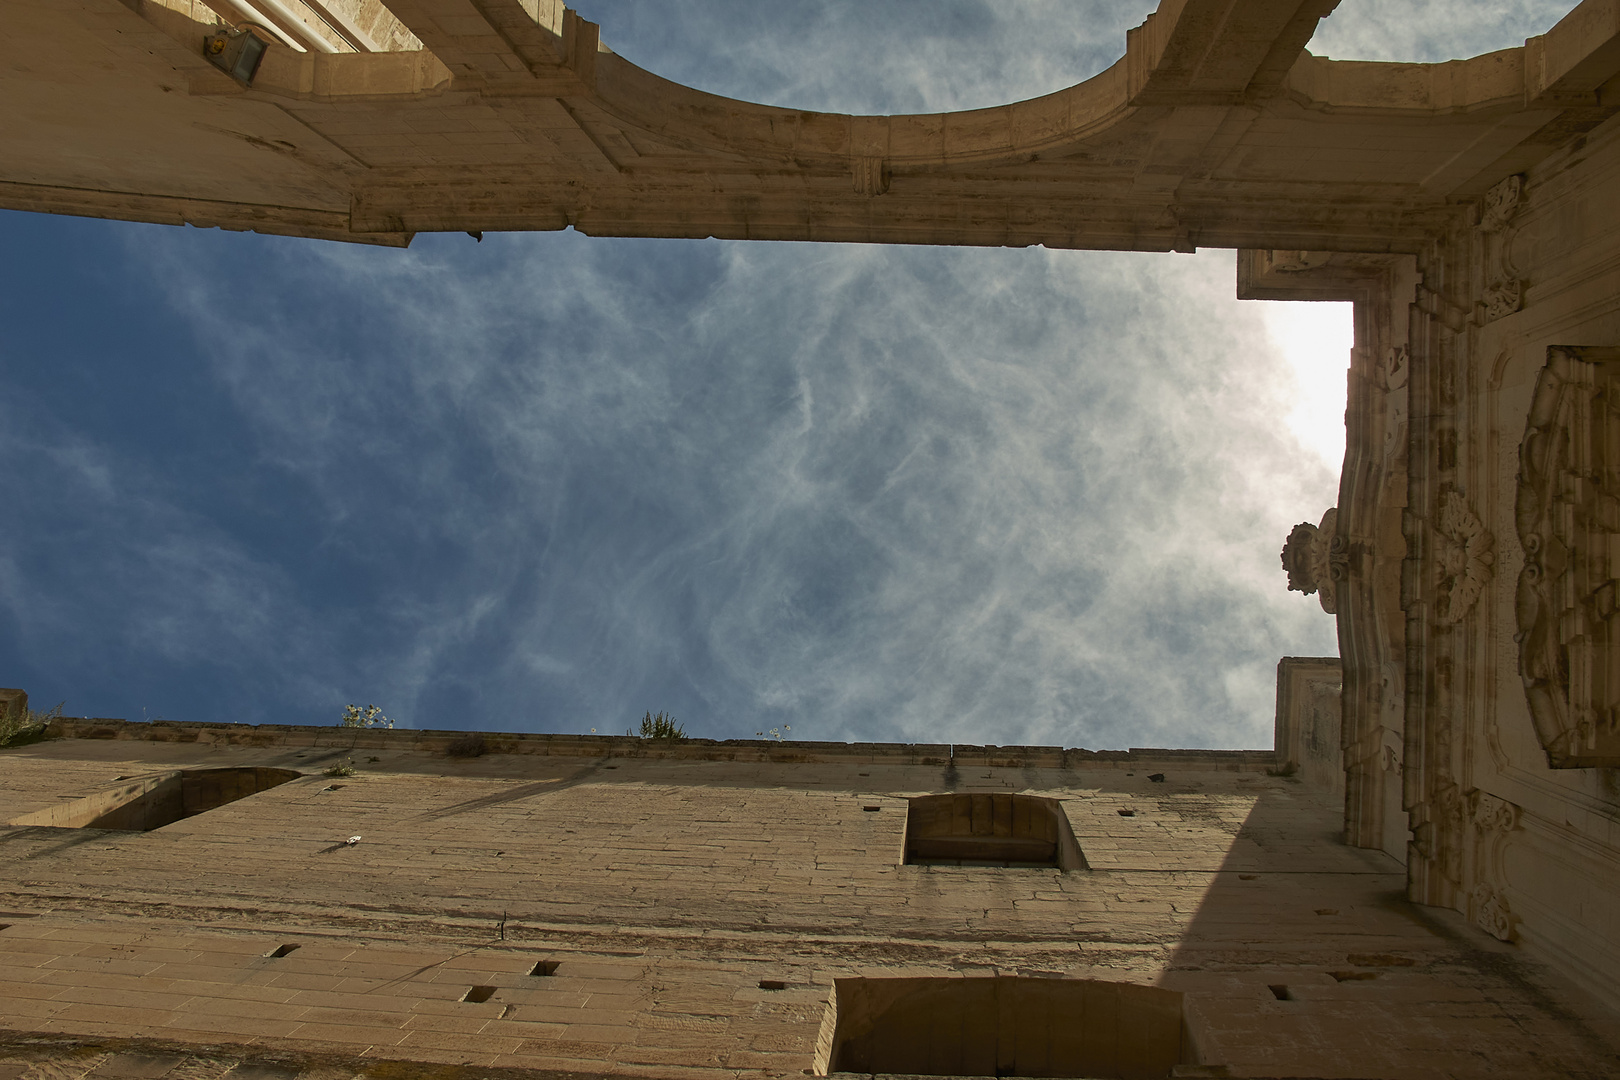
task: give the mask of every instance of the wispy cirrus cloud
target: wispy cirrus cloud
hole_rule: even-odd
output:
[[[1285,359],[1277,316],[1233,299],[1232,257],[586,239],[575,234],[420,238],[409,252],[4,214],[13,261],[0,337],[0,390],[21,421],[0,432],[0,495],[22,528],[0,537],[0,642],[37,696],[97,714],[333,722],[346,701],[373,701],[414,726],[612,731],[649,709],[672,708],[696,733],[731,737],[790,723],[797,737],[1127,745],[1267,745],[1276,657],[1333,651],[1332,624],[1309,599],[1285,592],[1276,552],[1291,525],[1332,504],[1337,469],[1297,433],[1303,379],[1341,379],[1344,345],[1320,338],[1314,359]],[[1109,65],[1147,5],[909,5],[603,5],[605,40],[635,62],[719,92],[804,107],[882,111],[983,105],[1051,90]],[[1347,3],[1330,29],[1345,39],[1377,5]]]

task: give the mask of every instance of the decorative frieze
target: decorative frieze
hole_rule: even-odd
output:
[[[1525,560],[1517,585],[1515,608],[1520,671],[1536,732],[1553,768],[1613,767],[1620,764],[1620,629],[1614,616],[1620,608],[1617,550],[1620,546],[1620,349],[1551,347],[1537,381],[1521,447],[1515,521]]]

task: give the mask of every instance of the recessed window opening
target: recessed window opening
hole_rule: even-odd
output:
[[[16,826],[41,826],[132,831],[150,831],[205,812],[297,779],[303,774],[283,768],[237,767],[168,772],[137,778],[112,789],[18,817],[7,823]]]
[[[1288,987],[1282,984],[1275,984],[1268,987],[1275,999],[1281,1001],[1287,1001],[1292,1000]]]
[[[282,958],[287,956],[301,947],[299,944],[283,944],[267,954],[267,958]]]
[[[1196,1064],[1184,1024],[1181,993],[1150,986],[1058,978],[958,977],[894,979],[838,979],[824,1019],[814,1073],[908,1074],[942,1076],[1080,1077],[1115,1080],[1163,1080],[1179,1064]]]
[[[555,975],[559,966],[559,962],[552,960],[543,960],[537,962],[529,972],[530,975],[536,977],[550,977]]]
[[[763,990],[772,991],[778,991],[786,989],[786,982],[783,980],[761,979],[758,983],[758,987]]]
[[[496,986],[471,986],[461,1000],[465,1002],[478,1003],[487,1002],[495,994]]]
[[[947,794],[909,799],[905,839],[905,864],[928,865],[1086,870],[1087,864],[1060,803],[1054,799],[1005,794]]]

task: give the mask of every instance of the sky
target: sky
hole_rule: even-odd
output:
[[[1277,554],[1294,523],[1317,520],[1336,498],[1350,329],[1347,305],[1237,302],[1232,251],[1188,255],[586,238],[574,233],[419,236],[408,251],[0,211],[0,506],[0,680],[72,715],[221,722],[336,724],[346,703],[377,703],[400,727],[620,733],[648,711],[669,711],[695,736],[1081,746],[1270,747],[1276,660],[1337,653],[1332,617],[1287,587]],[[807,3],[581,0],[611,48],[652,71],[720,94],[803,108],[889,113],[979,107],[1057,90],[1108,67],[1152,3],[873,0]],[[1347,0],[1310,46],[1337,59],[1437,60],[1511,46],[1555,23],[1568,3]]]

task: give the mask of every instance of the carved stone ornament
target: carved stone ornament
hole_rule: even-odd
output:
[[[1270,250],[1268,254],[1269,269],[1276,272],[1289,273],[1298,273],[1318,268],[1327,264],[1332,256],[1330,252],[1290,250]]]
[[[1410,357],[1405,345],[1388,347],[1379,368],[1380,381],[1386,391],[1395,391],[1404,387],[1408,384]]]
[[[1620,349],[1552,347],[1536,384],[1521,448],[1514,523],[1526,558],[1517,583],[1515,606],[1519,667],[1536,732],[1554,768],[1620,767],[1620,581],[1616,580],[1620,550]]]
[[[1487,323],[1520,311],[1523,305],[1524,286],[1510,256],[1513,238],[1517,231],[1511,222],[1522,204],[1524,193],[1523,175],[1515,174],[1504,179],[1489,190],[1481,207],[1478,228],[1484,236],[1484,261],[1488,284],[1479,300],[1481,321]]]
[[[1493,573],[1494,554],[1492,550],[1494,539],[1471,510],[1463,497],[1455,491],[1446,491],[1442,497],[1437,542],[1437,559],[1441,578],[1438,610],[1441,621],[1456,624],[1471,610]]]
[[[1523,174],[1516,174],[1508,177],[1493,186],[1487,193],[1481,210],[1478,228],[1481,232],[1497,232],[1504,228],[1516,212],[1523,197]]]
[[[1522,810],[1517,805],[1487,792],[1476,789],[1470,793],[1471,816],[1475,827],[1482,832],[1508,833],[1517,828]]]
[[[1470,896],[1470,905],[1475,923],[1493,936],[1504,941],[1512,941],[1516,938],[1515,919],[1504,897],[1485,883],[1475,885]]]
[[[857,194],[873,197],[887,193],[890,187],[891,177],[887,161],[883,157],[871,156],[861,156],[853,159],[851,165],[854,190]]]
[[[1519,828],[1522,811],[1516,804],[1479,789],[1468,792],[1467,802],[1474,833],[1474,883],[1469,895],[1469,911],[1475,922],[1493,936],[1505,941],[1515,940],[1517,936],[1516,921],[1506,898],[1505,851],[1511,834]]]
[[[1330,614],[1335,613],[1335,591],[1331,578],[1331,556],[1337,513],[1335,508],[1327,511],[1319,524],[1301,523],[1292,530],[1281,554],[1282,564],[1288,578],[1288,589],[1310,595],[1315,593],[1323,610]]]
[[[1483,300],[1486,322],[1504,317],[1520,310],[1523,303],[1523,285],[1521,281],[1510,279],[1494,283],[1486,289]]]

